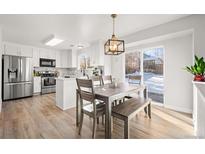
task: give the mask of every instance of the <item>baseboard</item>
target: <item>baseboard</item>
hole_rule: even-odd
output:
[[[175,106],[169,105],[164,104],[164,107],[167,108],[175,110],[181,112],[192,114],[193,110],[192,112],[192,109],[189,109]]]

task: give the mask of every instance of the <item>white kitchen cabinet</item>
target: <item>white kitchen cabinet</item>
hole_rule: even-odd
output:
[[[41,48],[40,51],[40,58],[51,59],[56,59],[56,51],[54,50],[45,49]]]
[[[20,46],[20,55],[26,57],[33,57],[33,48],[29,46]]]
[[[20,56],[21,52],[20,54],[20,46],[13,44],[8,43],[4,43],[4,49],[3,54],[7,55]]]
[[[61,51],[56,51],[56,67],[60,68],[61,66]]]
[[[49,57],[49,50],[41,48],[40,51],[40,58],[43,58],[48,59]]]
[[[4,43],[4,47],[3,50],[4,48],[3,54],[8,55],[18,56],[31,57],[33,56],[33,51],[32,47],[28,46],[20,45],[13,43]]]
[[[56,51],[55,50],[51,50],[47,52],[49,53],[48,57],[50,59],[56,59]]]
[[[61,51],[61,67],[64,68],[69,68],[70,67],[69,64],[69,56],[68,51]]]
[[[41,62],[39,62],[40,54],[40,49],[36,48],[33,48],[33,56],[32,61],[33,67],[39,67],[39,63]]]
[[[41,77],[37,76],[38,77],[33,77],[33,93],[36,94],[40,93],[41,91]]]

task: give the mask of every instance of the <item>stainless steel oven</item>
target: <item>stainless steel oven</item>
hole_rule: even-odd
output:
[[[41,81],[42,79],[41,84],[41,94],[51,93],[56,92],[56,81],[55,77],[56,79],[56,74],[53,72],[44,72],[42,73],[41,74]]]

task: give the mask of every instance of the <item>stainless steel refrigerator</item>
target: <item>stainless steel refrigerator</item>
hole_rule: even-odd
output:
[[[31,62],[31,58],[22,57],[16,56],[11,56],[5,55],[3,56],[2,57],[2,82],[3,80],[2,89],[2,96],[3,100],[6,100],[20,98],[30,96],[32,96],[33,92],[33,84],[32,73]]]

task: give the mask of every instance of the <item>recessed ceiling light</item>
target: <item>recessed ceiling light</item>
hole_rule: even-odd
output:
[[[81,45],[76,46],[80,49],[81,49],[85,46]]]
[[[52,38],[46,41],[45,45],[50,46],[55,46],[63,42],[64,40],[57,38],[54,36]]]

